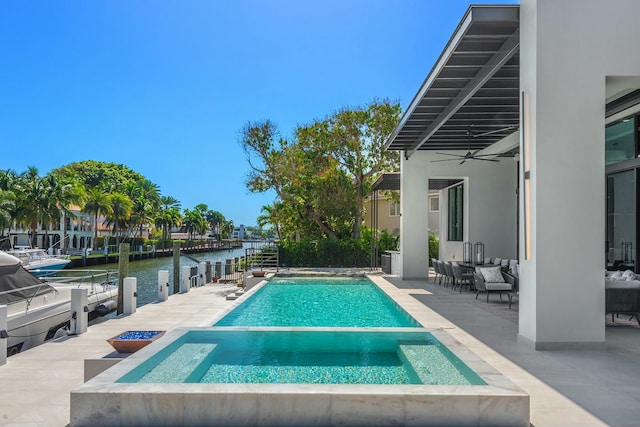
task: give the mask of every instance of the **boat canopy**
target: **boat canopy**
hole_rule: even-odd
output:
[[[5,253],[0,252],[0,304],[7,304],[32,298],[41,295],[55,291],[53,287],[47,284],[24,269],[17,258]],[[12,258],[18,262],[12,262],[11,258]]]

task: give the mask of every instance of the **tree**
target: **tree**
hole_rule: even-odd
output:
[[[169,237],[169,231],[171,227],[179,226],[182,222],[182,216],[180,212],[181,203],[176,199],[170,196],[160,196],[160,206],[159,211],[155,218],[156,227],[162,228],[162,236],[163,240],[167,240]]]
[[[97,250],[98,224],[98,217],[101,215],[106,218],[112,214],[111,196],[105,191],[98,187],[88,188],[86,195],[85,202],[82,210],[86,213],[93,214],[94,216],[94,230],[93,249]]]
[[[65,225],[67,217],[74,218],[75,216],[71,208],[74,206],[81,205],[85,195],[84,187],[75,181],[68,178],[60,177],[53,172],[44,177],[46,195],[44,199],[44,210],[41,222],[45,229],[45,233],[43,246],[47,247],[50,246],[48,233],[49,225],[53,223],[62,224],[63,234],[63,243],[61,247],[66,253],[67,247],[67,230]]]
[[[382,171],[397,171],[399,166],[399,153],[394,151],[384,151],[384,143],[386,139],[396,126],[399,120],[401,111],[399,104],[385,100],[380,102],[374,101],[363,108],[349,109],[344,109],[334,113],[324,120],[318,121],[303,129],[307,141],[318,150],[335,159],[351,179],[356,198],[353,227],[353,235],[354,239],[360,239],[365,196],[369,193],[374,180]]]
[[[142,236],[144,226],[153,223],[155,218],[156,213],[161,204],[161,199],[157,185],[146,179],[140,179],[132,182],[128,182],[125,186],[125,194],[127,194],[132,202],[132,207],[130,219],[130,225],[136,235],[135,230],[137,230],[140,237]]]
[[[0,248],[4,239],[5,230],[10,228],[15,217],[16,211],[16,196],[17,182],[18,178],[16,173],[10,169],[6,170],[0,170]]]
[[[125,229],[128,221],[131,215],[133,204],[129,197],[125,194],[116,192],[110,195],[111,206],[110,210],[106,217],[107,219],[107,224],[112,227],[112,232],[116,237],[116,245],[119,246],[120,240],[120,234],[121,230]]]
[[[19,175],[16,189],[20,195],[17,201],[16,212],[16,219],[23,224],[29,227],[31,238],[31,246],[37,247],[37,227],[39,223],[43,222],[47,209],[47,196],[48,192],[46,188],[47,183],[39,176],[37,168],[33,166],[29,166],[27,171]]]
[[[247,123],[241,131],[240,142],[245,152],[250,169],[246,184],[251,192],[275,191],[277,198],[276,203],[280,204],[279,221],[281,236],[327,237],[332,238],[350,235],[360,240],[363,217],[364,200],[379,172],[398,170],[398,153],[384,151],[384,141],[397,124],[400,114],[399,104],[386,101],[374,101],[364,107],[340,110],[323,119],[296,128],[292,140],[281,139],[275,125],[270,121]]]
[[[87,161],[75,162],[53,170],[59,177],[69,178],[81,183],[87,188],[99,187],[105,191],[112,192],[125,192],[126,185],[131,182],[137,182],[145,180],[142,175],[121,164],[101,162],[100,161],[86,160]]]
[[[12,222],[13,214],[15,207],[15,196],[12,191],[6,190],[0,188],[0,247],[4,238],[5,230],[10,228]]]
[[[189,240],[192,240],[194,234],[205,235],[208,229],[208,224],[201,211],[196,208],[192,210],[185,209],[183,223],[188,233]]]
[[[268,120],[263,122],[249,123],[243,128],[240,141],[251,169],[246,184],[250,192],[264,192],[270,189],[275,191],[279,202],[291,207],[286,212],[292,216],[289,222],[297,227],[296,234],[323,234],[330,237],[336,237],[336,232],[331,223],[332,217],[322,213],[323,199],[318,190],[323,188],[318,183],[336,176],[330,169],[332,160],[317,155],[317,153],[298,141],[288,141],[278,137],[278,132],[274,124]]]
[[[262,214],[257,218],[257,222],[258,226],[263,227],[268,225],[272,225],[275,230],[277,238],[280,240],[281,239],[280,228],[280,220],[278,216],[278,208],[276,202],[275,204],[262,206],[261,210]]]

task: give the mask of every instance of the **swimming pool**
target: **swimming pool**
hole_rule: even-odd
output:
[[[205,425],[236,426],[256,425],[277,426],[322,426],[333,425],[356,426],[386,425],[445,426],[529,426],[529,396],[441,328],[422,328],[400,305],[414,309],[404,296],[389,297],[397,293],[383,278],[373,277],[373,296],[349,296],[350,301],[328,317],[334,319],[365,300],[381,298],[384,303],[356,311],[356,318],[388,306],[397,312],[379,326],[314,326],[307,318],[323,318],[326,305],[312,316],[308,314],[314,301],[324,301],[340,290],[334,286],[328,294],[317,294],[308,301],[299,297],[314,286],[305,278],[286,293],[286,282],[272,292],[265,283],[254,288],[212,327],[177,328],[71,392],[71,426],[137,425],[142,426],[171,425],[198,426]],[[294,326],[255,326],[256,313],[261,309],[272,319],[297,319]],[[292,296],[303,309],[276,310],[277,302]],[[262,307],[259,300],[265,296],[273,299]],[[219,326],[227,322],[237,326]]]
[[[431,334],[425,331],[385,330],[370,332],[353,329],[294,331],[284,329],[272,330],[238,330],[234,327],[214,330],[189,331],[177,339],[154,358],[148,360],[119,379],[119,383],[248,383],[349,384],[412,384],[487,385],[483,380]]]
[[[272,279],[215,324],[214,326],[260,326],[351,327],[420,327],[420,324],[366,277],[313,277],[297,276]]]

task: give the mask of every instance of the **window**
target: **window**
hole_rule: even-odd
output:
[[[448,213],[448,241],[463,241],[463,184],[459,185],[455,186],[448,189],[448,204],[449,208]]]
[[[635,132],[635,116],[622,121],[605,128],[605,164],[608,165],[635,158],[636,153]]]
[[[395,201],[390,201],[389,204],[389,216],[400,216],[400,207],[399,202]]]
[[[439,210],[439,197],[437,196],[433,197],[430,197],[429,200],[429,211],[432,212],[438,212]]]

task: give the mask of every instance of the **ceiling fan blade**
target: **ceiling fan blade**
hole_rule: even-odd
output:
[[[452,159],[447,159],[435,160],[429,161],[432,162],[440,162],[453,161],[457,161],[460,159],[458,158],[450,158]]]
[[[485,161],[495,162],[499,162],[499,160],[495,159],[488,159],[476,157],[474,157],[471,159]]]
[[[436,152],[435,154],[445,155],[458,157],[463,158],[467,156],[465,154],[463,157],[463,155],[448,153]]]

